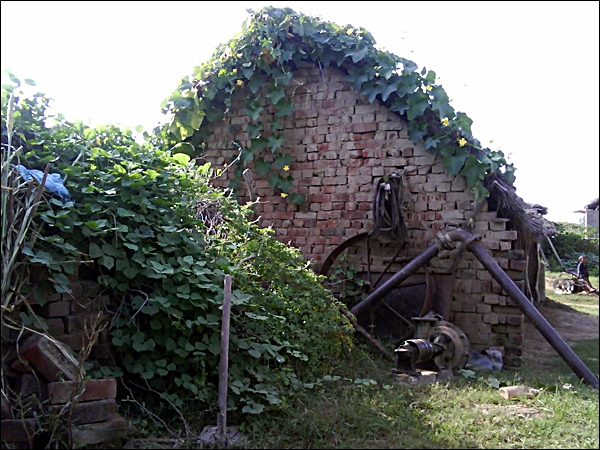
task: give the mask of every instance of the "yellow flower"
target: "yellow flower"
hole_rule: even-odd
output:
[[[289,171],[289,169],[290,169],[288,165],[285,165],[283,168],[284,171]]]
[[[448,126],[449,124],[449,119],[446,117],[444,117],[441,122],[442,122],[443,127],[444,126]]]
[[[233,74],[236,74],[237,72],[237,68],[233,68],[232,71]]]
[[[286,193],[282,193],[280,194],[282,198],[284,198],[288,196],[288,194]]]
[[[236,82],[236,85],[239,86],[243,86],[244,84],[244,82],[243,81],[238,79]]]
[[[460,147],[464,147],[467,143],[467,140],[464,138],[460,138],[458,141],[458,143]]]
[[[431,85],[427,85],[426,88],[426,89],[429,93],[433,88]]]

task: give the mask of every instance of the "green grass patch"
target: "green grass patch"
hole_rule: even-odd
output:
[[[261,419],[245,430],[249,438],[241,447],[253,448],[598,448],[598,392],[580,383],[561,359],[541,373],[539,368],[530,368],[526,371],[483,372],[470,379],[459,376],[449,381],[415,388],[397,384],[389,376],[393,364],[372,354],[367,350],[358,349],[354,357],[347,360],[334,371],[339,379],[321,383],[311,394],[305,396],[276,416]],[[524,384],[540,389],[540,394],[535,397],[506,400],[499,395],[497,388],[492,386],[494,379],[502,386]],[[573,349],[586,361],[598,354],[598,339],[580,344]],[[597,374],[599,365],[597,360],[592,368]]]

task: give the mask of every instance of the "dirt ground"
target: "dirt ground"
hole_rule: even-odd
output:
[[[599,338],[599,316],[586,314],[575,310],[569,307],[569,303],[567,298],[561,298],[559,303],[552,301],[553,294],[547,278],[547,295],[551,298],[544,304],[538,305],[538,309],[559,335],[570,345],[572,345],[581,340]],[[524,364],[529,360],[547,360],[556,356],[556,352],[529,320],[526,317],[525,322],[524,347],[523,354]]]

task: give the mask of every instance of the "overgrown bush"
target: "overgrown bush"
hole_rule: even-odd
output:
[[[7,147],[6,110],[11,92],[15,95],[13,148],[20,148],[17,162],[30,169],[42,169],[50,163],[49,173],[59,173],[73,200],[63,201],[47,191],[36,215],[34,237],[23,246],[20,260],[24,267],[42,266],[52,275],[48,280],[33,280],[34,288],[21,292],[26,298],[36,297],[42,304],[48,288],[65,293],[78,270],[93,275],[122,304],[112,322],[113,343],[118,350],[117,374],[145,389],[144,404],[163,397],[178,408],[192,403],[197,411],[210,411],[216,404],[224,275],[233,276],[229,373],[229,411],[246,414],[280,407],[294,392],[327,372],[328,360],[351,348],[350,323],[339,311],[335,298],[324,288],[299,251],[273,238],[271,230],[259,228],[253,220],[250,206],[239,206],[230,195],[209,187],[212,171],[209,165],[198,166],[185,154],[172,154],[155,134],[144,133],[144,143],[136,142],[131,131],[113,126],[89,127],[80,122],[70,123],[61,116],[49,117],[49,100],[42,93],[24,96],[19,80],[12,76],[14,86],[2,86],[2,145],[3,165]]]
[[[563,222],[552,222],[558,233],[552,238],[552,243],[564,265],[569,270],[575,271],[578,263],[578,257],[585,254],[587,257],[590,275],[598,276],[599,270],[599,239],[590,229],[578,224]],[[547,240],[542,240],[542,248],[548,260],[551,270],[561,272],[563,268],[554,253]]]

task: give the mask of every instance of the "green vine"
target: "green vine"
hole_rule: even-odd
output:
[[[2,192],[19,193],[4,181],[10,179],[24,191],[30,191],[37,183],[18,176],[17,163],[29,169],[44,169],[48,163],[49,174],[59,174],[73,201],[62,201],[46,189],[32,221],[31,232],[15,252],[18,259],[2,293],[3,309],[12,310],[19,304],[15,298],[45,303],[48,293],[71,294],[71,281],[80,276],[97,280],[120,305],[111,320],[112,342],[119,352],[118,367],[126,379],[161,395],[157,398],[146,391],[137,392],[145,401],[167,403],[181,408],[192,398],[196,410],[210,410],[216,403],[221,334],[221,309],[225,273],[233,276],[229,369],[229,409],[233,415],[255,414],[284,406],[285,401],[330,369],[329,359],[352,348],[350,323],[339,311],[335,298],[324,288],[299,251],[276,240],[269,229],[263,229],[251,220],[249,208],[240,206],[235,199],[209,187],[213,174],[209,164],[197,166],[184,154],[172,154],[159,137],[146,134],[145,142],[137,143],[130,131],[111,126],[89,127],[80,122],[72,123],[59,116],[51,118],[48,113],[49,99],[40,92],[28,97],[23,93],[20,80],[11,75],[12,85],[2,86],[2,168],[10,175],[3,178]],[[43,268],[50,276],[26,278],[32,268]],[[10,229],[1,244],[15,233]]]
[[[372,35],[364,29],[338,25],[295,12],[288,8],[268,7],[252,13],[236,37],[218,47],[209,61],[195,68],[192,76],[184,78],[170,98],[163,103],[163,110],[171,115],[172,120],[163,130],[163,136],[180,151],[193,155],[204,150],[209,123],[223,117],[230,111],[233,93],[247,86],[249,91],[246,103],[246,114],[249,119],[246,129],[251,141],[249,148],[241,150],[241,159],[244,165],[252,160],[259,175],[270,173],[270,186],[286,195],[293,186],[293,178],[282,169],[290,164],[291,156],[282,151],[283,137],[281,122],[270,123],[268,138],[264,124],[258,120],[264,107],[260,100],[264,96],[274,105],[276,119],[282,119],[294,113],[294,104],[285,89],[293,79],[293,72],[303,60],[323,67],[336,66],[345,73],[345,79],[372,102],[378,99],[407,120],[410,140],[424,143],[425,149],[440,157],[451,176],[463,175],[478,201],[490,195],[484,184],[488,175],[499,174],[511,185],[514,181],[514,166],[506,161],[503,152],[484,148],[471,132],[472,121],[464,112],[455,112],[444,89],[438,84],[435,72],[424,68],[420,71],[414,62],[376,48]],[[306,200],[296,194],[291,203],[299,203]],[[273,156],[277,171],[273,170],[268,154]]]

